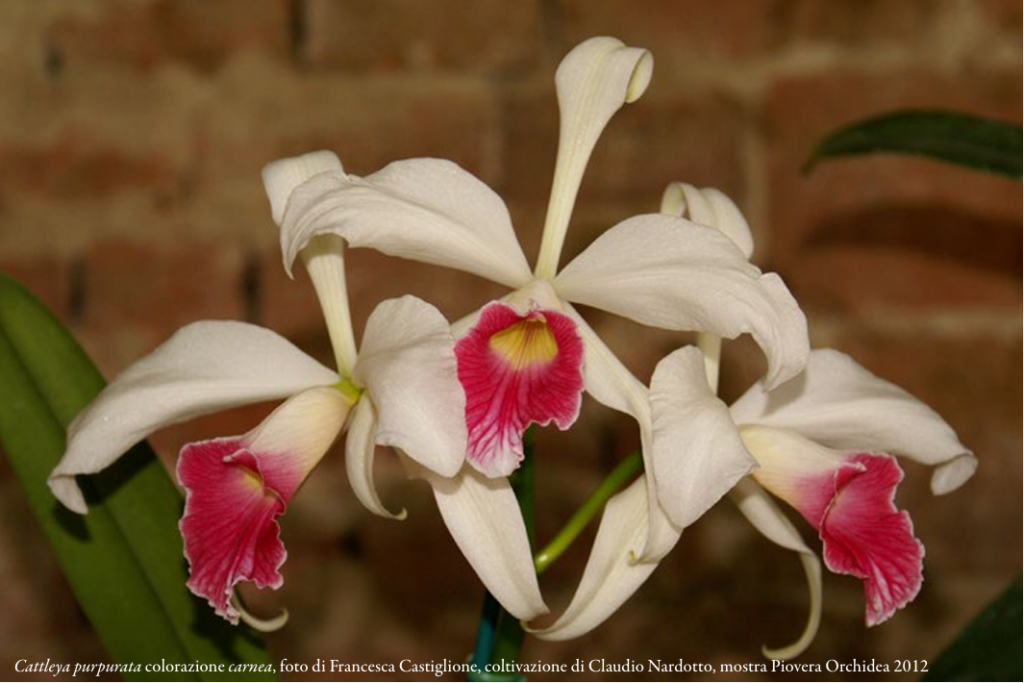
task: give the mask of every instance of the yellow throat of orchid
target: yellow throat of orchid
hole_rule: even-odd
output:
[[[558,355],[558,345],[552,332],[543,317],[522,320],[492,335],[489,341],[490,348],[504,359],[516,370],[521,370],[536,364],[546,364]]]

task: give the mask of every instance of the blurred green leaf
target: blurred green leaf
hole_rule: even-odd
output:
[[[104,381],[83,351],[55,318],[21,286],[0,273],[0,441],[30,504],[81,606],[116,662],[141,664],[143,672],[122,674],[128,680],[219,680],[239,678],[228,670],[232,663],[271,664],[269,655],[251,629],[232,627],[186,589],[187,572],[177,523],[183,500],[160,463],[144,443],[99,475],[78,478],[91,508],[89,515],[79,516],[56,503],[45,480],[64,452],[67,423],[104,387]],[[175,673],[144,671],[146,664],[203,664],[223,671]],[[254,676],[273,680],[273,673]]]
[[[810,172],[819,162],[833,158],[882,152],[892,152],[925,156],[1018,179],[1022,176],[1022,129],[1019,125],[952,112],[936,111],[902,111],[888,114],[855,123],[836,131],[821,141],[803,168],[804,172]]]
[[[923,680],[962,681],[1009,681],[1024,680],[1024,668],[1021,656],[1021,645],[1024,640],[1022,633],[1022,583],[1019,577],[1005,592],[983,610],[933,662]]]

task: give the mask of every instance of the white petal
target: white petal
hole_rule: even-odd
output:
[[[592,550],[579,586],[568,608],[554,623],[545,628],[529,629],[537,637],[547,640],[567,640],[587,633],[612,615],[647,579],[657,566],[656,562],[634,563],[630,549],[644,544],[648,534],[648,512],[647,485],[642,476],[622,492],[611,498],[606,505]]]
[[[439,510],[454,540],[487,589],[509,613],[521,620],[529,620],[549,611],[541,596],[525,527],[517,500],[506,478],[488,479],[467,465],[453,478],[441,477],[423,468],[412,465],[410,474],[426,479],[432,487]]]
[[[699,189],[689,184],[676,182],[667,187],[662,199],[661,212],[667,214],[688,219],[696,223],[708,226],[721,231],[741,250],[748,260],[752,257],[754,247],[752,233],[746,220],[733,201],[725,194],[714,188]]]
[[[552,278],[555,273],[569,220],[586,165],[597,140],[610,119],[623,105],[637,100],[647,88],[653,71],[653,58],[646,50],[626,46],[614,37],[596,37],[581,43],[564,58],[556,73],[556,86],[561,117],[558,156],[536,273],[539,277]]]
[[[346,444],[346,468],[350,484],[357,498],[372,512],[383,517],[403,519],[407,516],[404,508],[397,513],[390,512],[382,503],[377,493],[373,473],[375,449],[376,413],[371,400],[365,396],[354,407],[348,429]]]
[[[263,168],[262,175],[265,190],[271,205],[273,221],[280,226],[290,194],[297,186],[320,173],[331,171],[343,171],[341,162],[332,151],[319,151],[272,162]]]
[[[942,465],[933,473],[932,489],[935,494],[945,493],[962,485],[976,469],[976,458],[958,439],[954,431],[936,412],[904,390],[875,376],[844,354],[831,350],[816,350],[810,355],[805,373],[766,394],[761,383],[755,384],[730,408],[738,424],[758,424],[795,431],[807,438],[837,449],[857,449],[903,456],[925,464]]]
[[[585,390],[596,400],[606,406],[639,419],[645,414],[649,416],[648,388],[634,376],[605,344],[574,307],[564,304],[563,309],[576,323],[585,348],[584,370]]]
[[[349,376],[355,364],[357,353],[351,319],[345,274],[344,253],[344,241],[335,235],[322,235],[314,238],[301,253],[322,310],[339,371],[342,375]]]
[[[565,310],[575,321],[585,346],[584,378],[586,391],[604,405],[632,416],[637,420],[641,439],[641,449],[645,470],[649,472],[653,471],[653,427],[648,389],[627,369],[572,306],[565,304]],[[681,531],[670,519],[658,501],[655,478],[647,477],[649,512],[646,539],[629,549],[632,554],[644,562],[657,562],[673,548]]]
[[[133,445],[158,429],[205,414],[245,404],[285,397],[311,387],[334,384],[339,377],[269,329],[238,322],[198,322],[183,328],[152,353],[124,371],[69,426],[67,452],[50,476],[48,483],[55,496],[71,509],[84,514],[86,510],[84,499],[74,479],[74,475],[95,473],[110,465]]]
[[[562,298],[607,310],[642,323],[667,329],[706,331],[728,339],[749,332],[769,359],[768,386],[772,386],[798,373],[803,367],[809,349],[805,316],[779,277],[773,273],[765,274],[749,263],[736,246],[720,232],[661,213],[630,218],[602,234],[557,276],[554,287]]]
[[[797,530],[764,490],[749,480],[742,480],[734,489],[732,497],[745,517],[770,541],[782,547],[799,553],[808,583],[810,600],[808,621],[803,632],[796,642],[783,647],[770,649],[766,646],[761,649],[765,657],[771,659],[788,659],[799,655],[811,644],[819,628],[822,604],[822,585],[820,561],[804,542]]]
[[[418,463],[444,476],[451,476],[460,470],[465,460],[467,441],[464,392],[458,378],[453,339],[444,316],[429,304],[410,295],[380,303],[368,319],[353,379],[365,387],[374,403],[378,418],[375,440],[379,444],[400,448]]]
[[[333,387],[317,386],[303,391],[293,396],[277,408],[256,428],[244,436],[242,440],[253,452],[261,454],[261,466],[270,467],[279,458],[288,460],[288,469],[298,469],[307,474],[315,467],[330,448],[341,431],[352,407],[352,399]]]
[[[516,288],[531,279],[530,269],[516,239],[506,207],[500,198],[482,182],[450,161],[435,159],[412,159],[392,163],[375,174],[362,178],[340,172],[320,174],[295,189],[288,203],[282,226],[281,243],[285,266],[288,271],[298,253],[315,235],[332,233],[342,236],[352,247],[369,247],[390,255],[463,270]]]
[[[652,474],[656,482],[659,501],[673,522],[681,528],[691,525],[757,465],[747,452],[726,405],[712,393],[706,381],[702,353],[695,347],[687,347],[676,351],[661,361],[655,369],[651,384],[651,403],[653,415],[653,439]]]

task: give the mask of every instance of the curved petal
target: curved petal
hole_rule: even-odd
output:
[[[523,457],[522,432],[531,424],[547,425],[554,421],[561,431],[568,429],[576,420],[581,406],[583,346],[571,318],[555,310],[539,308],[520,314],[505,304],[492,302],[483,309],[477,323],[456,345],[459,379],[466,393],[466,422],[469,430],[468,461],[488,477],[506,476],[517,468]]]
[[[592,550],[578,588],[568,608],[554,623],[546,627],[528,630],[539,638],[546,640],[567,640],[587,633],[612,615],[647,579],[657,566],[656,562],[635,562],[629,549],[644,544],[648,533],[647,523],[649,502],[647,498],[647,486],[642,477],[607,502]]]
[[[289,200],[282,225],[281,243],[285,267],[289,271],[298,252],[316,235],[330,233],[339,235],[354,247],[369,247],[390,255],[463,270],[514,288],[531,280],[530,269],[516,239],[506,207],[500,198],[482,182],[450,161],[435,159],[411,159],[392,163],[378,172],[363,178],[339,172],[320,174],[294,189]]]
[[[440,512],[452,537],[484,585],[509,613],[521,620],[529,620],[549,611],[541,596],[526,530],[518,502],[506,478],[486,478],[468,465],[452,478],[441,477],[426,469],[406,461],[411,475],[426,479],[431,486]]]
[[[653,472],[653,425],[648,390],[620,361],[572,306],[565,304],[565,310],[575,322],[585,346],[585,385],[587,392],[604,405],[634,417],[637,421],[640,432],[641,448],[645,471]],[[648,505],[647,533],[643,543],[630,548],[633,557],[644,563],[656,563],[671,551],[678,539],[681,529],[676,527],[659,502],[654,477],[645,477],[648,493],[646,498]]]
[[[734,244],[719,231],[660,213],[630,218],[602,234],[556,277],[555,290],[568,300],[600,308],[646,324],[667,329],[707,331],[729,339],[748,332],[763,349],[769,363],[767,386],[773,386],[802,371],[808,351],[806,318],[779,277],[772,273],[764,274],[749,262]]]
[[[467,436],[465,420],[465,396],[458,379],[454,343],[444,316],[430,304],[411,296],[381,302],[368,319],[358,360],[353,372],[353,379],[364,386],[374,404],[378,419],[375,441],[379,444],[400,448],[418,463],[444,476],[451,476],[460,470],[465,459]]]
[[[569,220],[587,162],[600,135],[612,117],[624,104],[637,101],[649,85],[653,70],[653,57],[645,49],[628,47],[614,37],[594,37],[578,45],[562,60],[555,77],[561,119],[558,154],[550,199],[536,270],[537,277],[552,278],[555,273]]]
[[[798,531],[765,491],[748,478],[739,482],[730,495],[741,512],[756,529],[770,541],[782,547],[799,553],[808,583],[810,600],[808,621],[802,634],[793,644],[778,648],[762,647],[763,655],[769,659],[789,659],[797,656],[808,648],[816,635],[820,624],[822,605],[822,583],[820,562],[817,557],[804,542]]]
[[[407,515],[405,508],[394,514],[384,506],[377,493],[373,474],[376,443],[375,436],[377,424],[376,413],[372,401],[364,396],[356,405],[353,410],[346,437],[346,470],[350,484],[356,496],[365,507],[379,516],[403,520]]]
[[[258,587],[279,588],[283,580],[278,570],[286,558],[277,521],[297,489],[324,455],[340,432],[352,404],[349,398],[331,387],[318,387],[301,392],[282,405],[246,436],[198,442],[184,446],[178,462],[177,475],[186,492],[185,512],[179,525],[184,539],[184,552],[191,568],[187,586],[233,624],[241,615],[231,599],[235,585],[242,581],[254,581]]]
[[[205,414],[241,405],[285,397],[314,386],[334,384],[338,376],[299,350],[289,342],[270,330],[240,322],[199,322],[182,328],[160,347],[119,375],[69,427],[67,452],[50,476],[48,483],[55,496],[69,508],[82,514],[86,512],[85,501],[74,479],[75,475],[95,473],[110,465],[133,445],[158,429]]]
[[[811,353],[804,373],[767,394],[759,381],[730,407],[737,424],[759,424],[790,430],[834,448],[884,452],[906,457],[921,463],[940,466],[932,475],[932,491],[936,494],[946,493],[957,488],[973,475],[977,465],[975,456],[959,441],[955,432],[936,412],[904,390],[875,376],[844,354],[831,350],[816,350]]]
[[[317,174],[332,171],[343,172],[342,163],[332,151],[318,151],[294,157],[278,160],[266,165],[261,172],[265,190],[271,205],[272,217],[275,223],[280,225],[290,196],[294,189]]]
[[[688,219],[696,223],[708,226],[721,231],[738,247],[749,261],[754,250],[753,236],[746,220],[733,201],[725,194],[714,188],[699,189],[687,183],[676,182],[669,185],[663,195],[661,213]]]
[[[756,466],[756,461],[748,454],[726,405],[711,392],[705,377],[703,356],[697,347],[686,347],[671,354],[660,362],[654,372],[651,384],[651,404],[653,416],[653,452],[651,463],[660,503],[675,524],[684,529],[695,521]]]

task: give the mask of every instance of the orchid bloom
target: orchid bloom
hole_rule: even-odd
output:
[[[374,248],[387,254],[460,269],[511,287],[513,292],[457,325],[459,374],[466,391],[470,463],[496,493],[488,498],[500,509],[490,511],[510,520],[520,512],[502,476],[514,470],[522,456],[522,430],[530,423],[570,425],[577,416],[582,388],[603,404],[637,418],[646,462],[655,446],[648,389],[627,370],[573,307],[573,302],[596,307],[648,325],[674,330],[704,329],[729,339],[749,332],[767,355],[769,384],[774,385],[801,371],[808,349],[805,318],[779,277],[759,271],[723,234],[679,217],[661,214],[635,216],[610,228],[564,268],[557,267],[570,217],[587,161],[602,130],[623,104],[638,100],[650,82],[654,60],[648,52],[606,37],[587,40],[571,51],[558,67],[555,81],[561,117],[560,143],[538,261],[532,272],[517,242],[505,204],[489,187],[451,162],[433,159],[400,160],[363,179],[339,170],[318,175],[294,190],[283,218],[282,243],[286,269],[309,241],[326,234],[340,236],[353,246]],[[649,496],[650,533],[632,546],[633,555],[653,562],[672,548],[679,531],[731,488],[733,482],[692,483],[696,497],[665,509],[652,489]],[[466,497],[454,495],[438,502],[447,521],[456,516],[445,508]],[[694,431],[701,426],[679,423],[669,432]],[[669,468],[666,478],[689,473]],[[503,559],[483,560],[492,567]]]
[[[74,476],[94,473],[109,466],[138,441],[162,427],[222,409],[279,398],[288,399],[248,434],[188,444],[182,448],[176,472],[187,496],[180,527],[190,568],[189,588],[233,624],[241,617],[256,626],[273,627],[281,623],[260,622],[245,612],[234,596],[234,586],[243,580],[277,589],[284,582],[279,570],[286,557],[277,524],[291,497],[347,426],[346,461],[351,486],[362,504],[377,514],[399,518],[383,506],[375,490],[372,473],[375,443],[396,447],[418,466],[449,478],[463,467],[467,438],[464,417],[465,398],[457,377],[454,344],[447,321],[436,308],[411,296],[382,302],[369,318],[358,356],[348,310],[341,239],[328,236],[314,240],[301,252],[323,308],[339,371],[328,369],[272,331],[243,322],[203,321],[180,329],[169,341],[119,375],[69,427],[67,452],[48,480],[54,495],[69,508],[84,515],[88,508]],[[264,174],[275,217],[279,216],[292,186],[337,162],[332,155],[313,155],[301,166],[269,166]],[[504,595],[511,604],[517,605],[517,596]]]
[[[893,506],[894,490],[903,475],[891,453],[938,466],[931,483],[937,495],[956,489],[973,474],[977,462],[939,415],[903,390],[876,377],[844,355],[833,351],[813,351],[803,373],[774,388],[766,378],[755,384],[730,408],[716,396],[721,339],[699,334],[698,347],[680,349],[659,362],[652,378],[650,397],[654,420],[654,453],[642,477],[608,501],[584,576],[570,605],[557,621],[533,632],[543,639],[562,640],[583,634],[621,606],[651,575],[656,564],[625,557],[622,550],[641,542],[657,519],[648,514],[651,496],[657,496],[666,510],[679,501],[718,499],[726,482],[742,512],[770,541],[800,554],[810,588],[810,615],[804,633],[792,645],[763,652],[772,659],[792,658],[807,648],[817,632],[821,610],[821,573],[819,560],[763,488],[793,505],[818,532],[823,542],[826,565],[835,572],[853,575],[864,580],[868,626],[882,622],[915,597],[920,586],[923,548],[914,536],[909,516]],[[753,251],[753,239],[746,221],[728,198],[718,191],[674,182],[665,192],[661,209],[722,232],[749,258]],[[683,428],[693,420],[705,427],[698,431]],[[670,528],[665,536],[672,544],[680,535]],[[661,446],[675,443],[675,452]]]
[[[794,507],[819,534],[826,566],[833,572],[855,576],[863,581],[866,600],[865,620],[868,627],[883,622],[916,597],[922,582],[923,545],[914,537],[910,516],[894,506],[895,489],[904,476],[893,455],[936,467],[930,487],[937,496],[955,490],[972,476],[977,466],[976,458],[958,439],[952,428],[934,411],[902,389],[871,374],[846,355],[830,350],[813,350],[804,373],[769,392],[761,381],[753,386],[729,408],[746,448],[760,466],[752,474],[757,484]],[[748,481],[735,492],[742,513],[773,542],[813,558],[797,531],[758,486]],[[808,571],[812,599],[809,624],[800,640],[788,649],[793,655],[803,650],[814,636],[820,616],[820,572]]]

